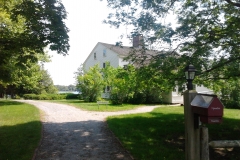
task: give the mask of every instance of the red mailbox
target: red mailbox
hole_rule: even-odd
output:
[[[193,113],[198,114],[202,123],[220,123],[222,122],[223,110],[224,106],[223,105],[216,95],[201,94],[197,94],[191,103]]]

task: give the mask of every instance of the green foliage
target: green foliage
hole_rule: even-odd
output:
[[[136,85],[134,89],[135,92],[132,99],[129,100],[135,103],[139,103],[139,100],[144,102],[145,103],[157,103],[161,102],[161,96],[162,92],[167,91],[168,91],[173,87],[168,87],[172,85],[168,82],[166,81],[156,68],[152,67],[150,65],[148,66],[143,66],[137,69],[136,74]]]
[[[209,86],[212,87],[215,92],[218,93],[221,100],[226,108],[236,108],[240,109],[240,88],[239,90],[240,83],[240,79],[231,79],[227,80],[220,80],[215,83],[214,86]]]
[[[145,66],[137,68],[131,65],[129,65],[124,68],[118,67],[120,68],[114,68],[109,65],[105,65],[107,66],[102,70],[103,74],[104,82],[106,82],[106,86],[110,86],[110,98],[113,104],[122,104],[123,102],[127,102],[139,104],[146,103],[156,103],[161,102],[161,96],[160,96],[163,91],[168,91],[170,87],[168,88],[169,85],[162,77],[154,68],[149,66]]]
[[[78,76],[78,89],[81,90],[83,97],[85,101],[89,101],[90,97],[96,96],[96,93],[102,93],[102,87],[105,93],[110,95],[110,99],[113,104],[117,105],[125,103],[133,103],[137,104],[148,103],[148,104],[153,103],[157,103],[161,102],[162,97],[161,96],[162,92],[171,90],[172,86],[159,72],[158,70],[153,67],[149,66],[144,66],[136,68],[132,65],[125,66],[124,68],[120,67],[118,68],[114,68],[108,63],[106,63],[106,67],[100,70],[97,65],[92,68],[84,74],[81,72],[80,76]],[[100,99],[100,94],[98,96]]]
[[[80,99],[80,95],[78,94],[67,93],[66,95],[66,99]]]
[[[23,97],[24,99],[28,99],[31,100],[36,99],[36,96],[38,95],[34,94],[24,94]]]
[[[0,100],[0,115],[1,119],[0,124],[0,159],[6,160],[7,159],[12,160],[16,159],[21,160],[25,160],[32,159],[35,150],[38,146],[39,142],[41,138],[41,131],[42,125],[40,121],[40,114],[38,109],[31,105],[17,102],[13,101],[4,101]]]
[[[66,99],[68,95],[68,94],[63,95],[61,94],[40,94],[38,95],[34,94],[24,94],[23,97],[24,99],[37,100],[59,100]]]
[[[17,1],[13,0],[0,0],[0,30],[1,34],[0,39],[0,53],[1,51],[0,60],[0,81],[5,82],[13,81],[12,77],[11,77],[14,65],[17,68],[23,68],[26,70],[27,63],[31,62],[36,64],[39,59],[38,54],[44,55],[44,48],[48,47],[52,50],[56,51],[60,54],[66,55],[69,49],[69,43],[68,45],[69,38],[67,34],[68,30],[63,20],[66,19],[67,14],[64,7],[60,1],[54,0],[49,1],[47,0],[34,1],[30,0],[21,0]]]
[[[198,83],[202,84],[206,81],[210,81],[214,84],[216,79],[228,79],[234,77],[238,78],[240,74],[240,60],[239,51],[240,38],[239,33],[240,25],[239,21],[240,14],[239,10],[240,4],[234,1],[216,1],[212,0],[202,1],[179,1],[181,0],[173,1],[163,0],[159,1],[147,0],[139,0],[141,1],[129,0],[125,1],[119,0],[107,0],[108,6],[114,10],[110,13],[105,22],[106,23],[116,27],[123,25],[130,25],[134,28],[130,35],[127,35],[131,38],[139,34],[144,36],[144,44],[141,50],[142,54],[137,54],[136,52],[129,57],[129,61],[144,64],[147,57],[152,65],[161,72],[161,75],[167,79],[170,83],[174,85],[174,81],[178,81],[179,86],[185,81],[183,73],[184,67],[191,63],[193,64],[198,71]],[[157,50],[156,55],[148,55],[148,49]],[[166,19],[170,19],[174,22],[167,23]],[[175,17],[176,19],[174,24]]]
[[[114,104],[119,105],[117,104],[122,104],[126,98],[127,99],[132,93],[131,90],[134,86],[134,80],[135,76],[134,71],[135,73],[135,69],[134,67],[129,65],[127,70],[123,68],[119,67],[120,68],[114,68],[107,64],[105,68],[103,70],[103,74],[104,82],[108,82],[105,85],[110,87],[110,92],[109,90],[110,95],[110,99],[112,102]]]
[[[8,66],[11,70],[11,81],[5,82],[1,82],[0,80],[0,94],[7,94],[12,96],[13,98],[16,94],[18,95],[22,95],[28,93],[32,93],[39,94],[48,93],[48,94],[57,92],[57,89],[54,87],[53,82],[50,76],[46,70],[44,70],[43,65],[41,66],[37,63],[28,61],[26,64],[27,65],[23,68],[18,68],[14,63],[12,64],[8,64]],[[45,56],[44,55],[45,61],[49,59]],[[43,63],[42,61],[40,62]]]
[[[96,66],[91,67],[88,72],[87,72],[83,75],[78,75],[77,80],[78,80],[77,87],[82,93],[83,97],[84,100],[88,102],[96,102],[98,98],[102,97],[101,96],[102,90],[104,86],[104,80],[103,82],[101,71],[98,65],[94,65]]]

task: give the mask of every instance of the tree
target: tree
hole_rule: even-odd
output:
[[[60,54],[66,55],[69,49],[69,45],[68,43],[69,39],[68,34],[68,29],[65,25],[64,20],[67,16],[65,9],[60,0],[16,0],[18,1],[12,0],[7,1],[5,0],[0,0],[0,33],[1,31],[0,40],[0,80],[5,81],[5,82],[9,81],[11,76],[11,72],[6,65],[14,59],[19,67],[24,66],[26,62],[30,59],[33,63],[38,61],[36,54],[44,54],[44,48],[48,47],[52,50]]]
[[[39,82],[39,89],[38,94],[43,94],[48,93],[50,94],[57,93],[57,89],[54,85],[53,81],[50,76],[47,70],[42,69],[40,70],[41,74],[40,72],[41,76]]]
[[[74,85],[67,85],[69,86],[61,85],[55,85],[56,88],[60,91],[68,91],[73,92],[71,91],[76,91],[76,86]]]
[[[133,89],[135,86],[135,69],[134,67],[130,65],[124,68],[121,67],[115,68],[109,65],[111,64],[107,62],[105,68],[102,69],[103,76],[103,80],[105,83],[105,88],[109,88],[109,90],[110,98],[113,104],[122,104],[123,102],[133,96]]]
[[[224,104],[226,108],[240,108],[240,88],[239,90],[240,83],[240,79],[231,79],[233,78],[226,80],[217,80],[211,87],[219,96]]]
[[[150,66],[138,67],[134,67],[133,65],[129,65],[124,67],[114,68],[107,63],[105,68],[102,71],[103,75],[103,79],[105,83],[105,85],[109,87],[110,98],[113,104],[122,104],[123,102],[138,103],[155,103],[163,101],[161,95],[165,92],[171,90],[173,86],[165,79],[164,79],[156,68]]]
[[[31,60],[27,60],[20,68],[17,64],[15,64],[19,62],[13,58],[10,62],[12,62],[5,65],[5,67],[7,67],[10,73],[10,77],[8,82],[6,82],[0,81],[0,93],[5,95],[8,94],[12,96],[12,97],[16,95],[21,95],[29,93],[41,94],[42,93],[56,93],[56,89],[53,84],[53,82],[50,76],[46,70],[44,68],[44,63],[50,61],[50,57],[46,54],[42,55],[43,54],[37,54],[35,55],[38,60],[38,62],[32,62]]]
[[[93,102],[97,101],[98,98],[101,98],[101,94],[103,90],[104,84],[103,78],[102,77],[101,70],[98,65],[94,65],[96,66],[91,67],[88,72],[85,72],[85,73],[81,75],[81,73],[77,78],[78,82],[77,83],[77,88],[82,92],[83,98],[85,101],[89,102]]]
[[[152,57],[152,61],[165,77],[172,78],[181,82],[183,82],[183,69],[187,64],[192,63],[198,70],[198,82],[201,83],[207,80],[226,79],[237,77],[239,78],[240,74],[240,53],[240,35],[240,11],[240,2],[229,0],[217,1],[213,0],[199,1],[195,0],[189,1],[174,0],[174,1],[163,0],[159,1],[155,0],[107,0],[109,7],[116,11],[114,13],[110,13],[105,23],[118,27],[121,25],[131,25],[135,28],[130,36],[131,37],[137,34],[142,34],[144,37],[146,51],[149,45],[153,48],[159,50],[159,55]],[[177,25],[176,29],[173,25],[164,23],[167,17],[170,13],[176,15],[177,20],[176,21]],[[168,56],[178,52],[180,56]],[[130,60],[135,60],[140,57],[136,56]],[[165,53],[163,58],[161,53]]]
[[[162,95],[164,92],[168,92],[172,90],[173,87],[166,78],[164,79],[158,69],[151,66],[145,66],[137,69],[136,74],[136,82],[135,93],[133,99],[134,103],[141,103],[140,100],[144,103],[155,103],[162,102]]]

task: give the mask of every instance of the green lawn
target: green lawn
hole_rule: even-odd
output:
[[[52,100],[48,102],[65,104],[73,106],[79,108],[83,110],[94,111],[99,111],[103,112],[106,111],[110,112],[119,111],[135,109],[139,107],[143,106],[145,105],[137,105],[127,104],[119,105],[105,104],[101,104],[98,108],[98,104],[95,102],[88,103],[81,100]]]
[[[109,117],[107,120],[109,127],[119,139],[127,150],[129,150],[133,157],[139,160],[185,160],[184,141],[184,122],[183,107],[162,107],[154,110],[153,112],[141,114],[126,115]],[[236,139],[240,140],[240,110],[226,109],[224,111],[224,120],[222,124],[208,125],[209,129],[209,134],[210,140],[231,140]],[[240,148],[235,148],[233,149],[214,149],[216,150],[210,149],[210,158],[213,160],[231,160],[240,159]]]
[[[37,147],[41,137],[41,130],[42,126],[40,120],[40,115],[39,110],[31,105],[18,102],[10,101],[0,100],[0,160],[28,160],[32,159],[32,157],[36,148]]]

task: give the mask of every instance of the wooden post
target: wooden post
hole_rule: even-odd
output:
[[[211,147],[216,148],[232,147],[240,147],[240,140],[223,140],[219,141],[211,141],[209,144]]]
[[[190,104],[192,100],[193,100],[197,93],[196,91],[192,90],[188,90],[184,92],[184,109],[185,127],[185,159],[188,160],[200,160],[200,133],[199,128],[194,128],[194,115],[192,111],[192,108]]]
[[[208,128],[203,126],[203,127],[200,128],[201,134],[200,132],[201,149],[200,153],[201,151],[200,159],[203,160],[209,160],[209,147],[208,140],[209,142],[208,132]]]

